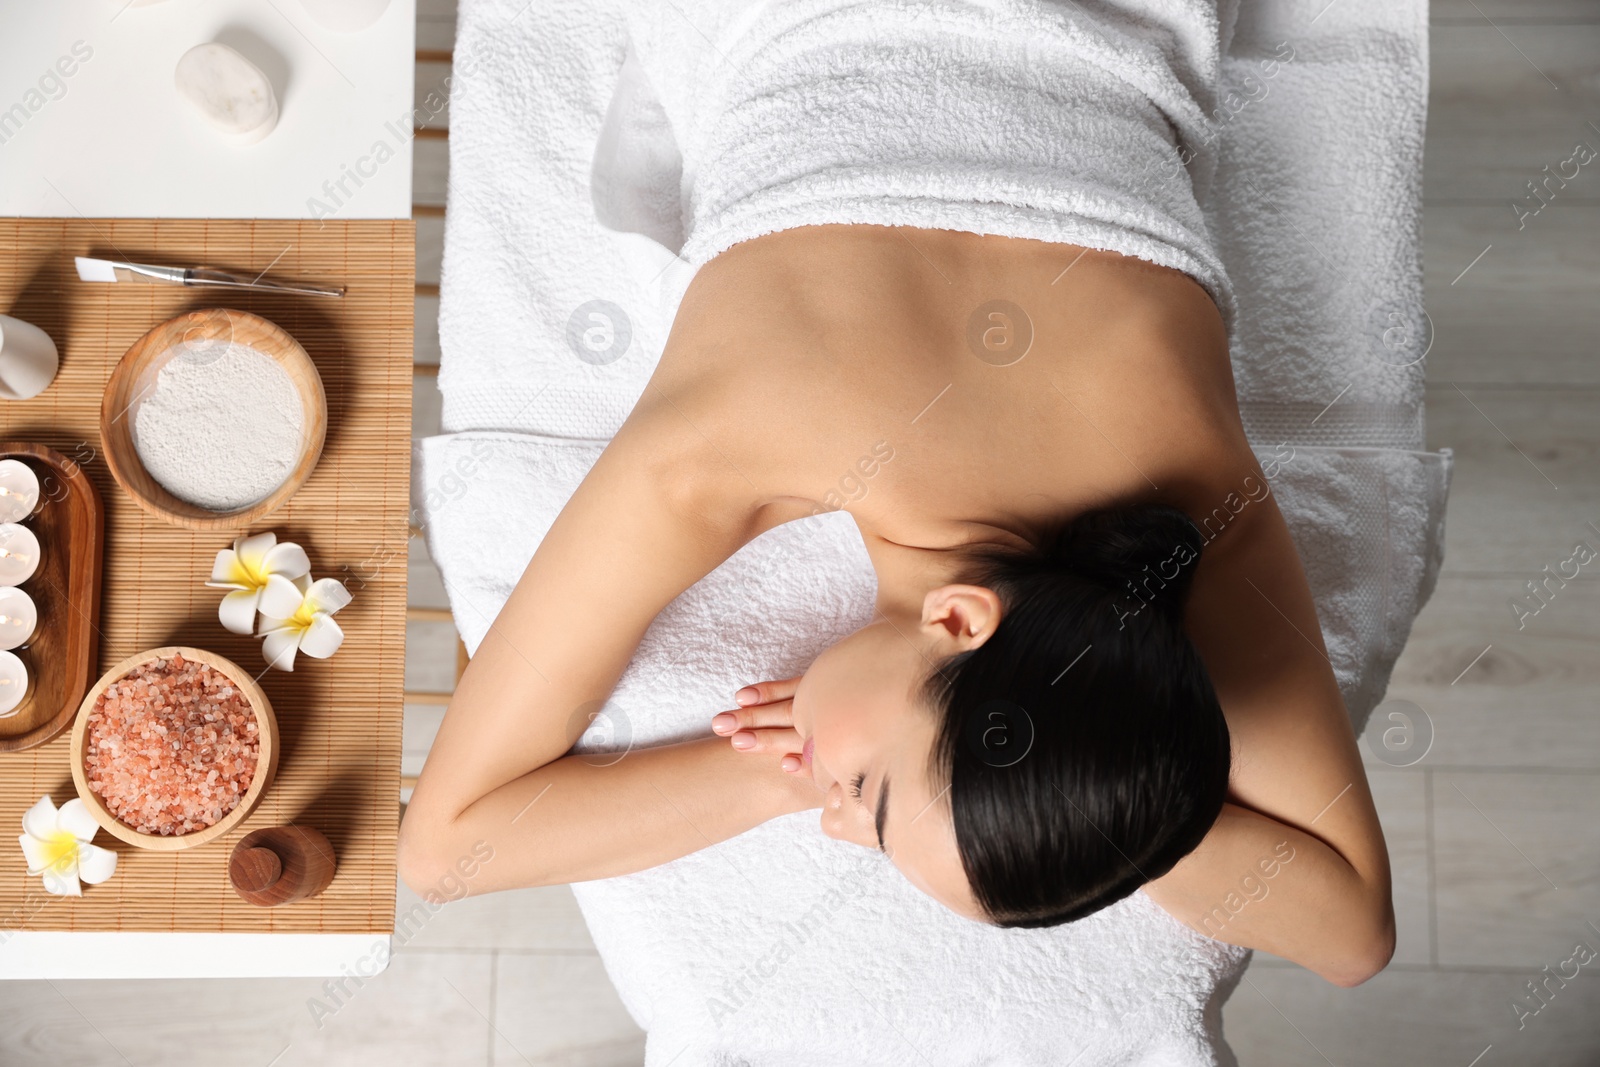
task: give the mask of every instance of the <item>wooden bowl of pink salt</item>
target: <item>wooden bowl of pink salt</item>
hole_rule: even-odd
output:
[[[90,690],[78,709],[71,741],[72,770],[77,792],[100,825],[115,837],[138,847],[167,851],[196,847],[227,833],[247,817],[275,774],[279,751],[277,723],[268,699],[249,673],[225,657],[194,648],[171,646],[140,653],[112,667]]]

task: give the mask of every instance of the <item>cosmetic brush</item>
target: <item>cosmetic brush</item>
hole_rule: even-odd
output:
[[[205,267],[185,268],[111,261],[78,256],[75,261],[79,279],[89,282],[152,281],[191,286],[214,286],[230,288],[262,289],[342,298],[346,290],[342,287],[321,286],[305,283],[276,281],[263,277],[251,278]]]

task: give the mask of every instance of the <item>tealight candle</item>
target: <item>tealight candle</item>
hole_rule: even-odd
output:
[[[0,650],[14,649],[28,642],[33,636],[37,626],[37,608],[31,597],[20,588],[0,588]]]
[[[20,521],[30,516],[38,504],[40,493],[40,484],[36,474],[26,463],[13,459],[0,460],[0,523]]]
[[[0,650],[0,719],[14,715],[26,696],[28,688],[28,673],[21,659],[12,652]]]
[[[40,546],[37,538],[29,528],[15,523],[0,524],[0,586],[14,586],[19,585],[31,578],[39,566]]]

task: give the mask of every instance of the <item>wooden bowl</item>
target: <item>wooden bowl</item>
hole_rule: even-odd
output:
[[[227,833],[249,816],[275,775],[280,752],[278,726],[268,698],[249,673],[235,663],[219,655],[192,647],[168,646],[139,653],[116,664],[91,688],[79,707],[72,731],[70,752],[71,768],[76,791],[98,823],[111,835],[133,846],[160,851],[174,851],[200,846]],[[212,826],[180,835],[156,835],[141,833],[119,820],[89,786],[84,765],[88,719],[98,697],[113,683],[144,663],[176,654],[211,667],[231,680],[244,695],[255,714],[258,725],[258,759],[256,772],[248,789],[235,808]]]
[[[327,420],[326,395],[316,367],[301,345],[277,325],[250,313],[214,307],[195,311],[165,321],[148,332],[129,349],[114,368],[102,400],[100,427],[106,460],[115,480],[143,510],[169,523],[196,530],[234,530],[249,527],[277,509],[304,484],[317,463],[323,447]],[[288,373],[302,400],[305,430],[301,456],[288,477],[266,497],[233,511],[214,511],[178,498],[148,474],[133,443],[134,424],[139,402],[153,390],[157,375],[181,342],[230,341],[247,346],[272,358]]]

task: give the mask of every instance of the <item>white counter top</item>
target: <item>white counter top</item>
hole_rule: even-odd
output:
[[[380,933],[249,933],[9,931],[0,949],[0,979],[244,978],[317,976],[356,973],[369,978],[385,969],[390,961],[391,936]]]
[[[415,0],[392,0],[375,23],[360,32],[342,33],[320,27],[300,0],[168,0],[130,5],[127,0],[0,0],[0,216],[244,218],[410,218]],[[254,146],[234,147],[222,142],[174,89],[173,70],[184,51],[206,41],[221,41],[247,57],[269,76],[279,100],[279,125]]]

